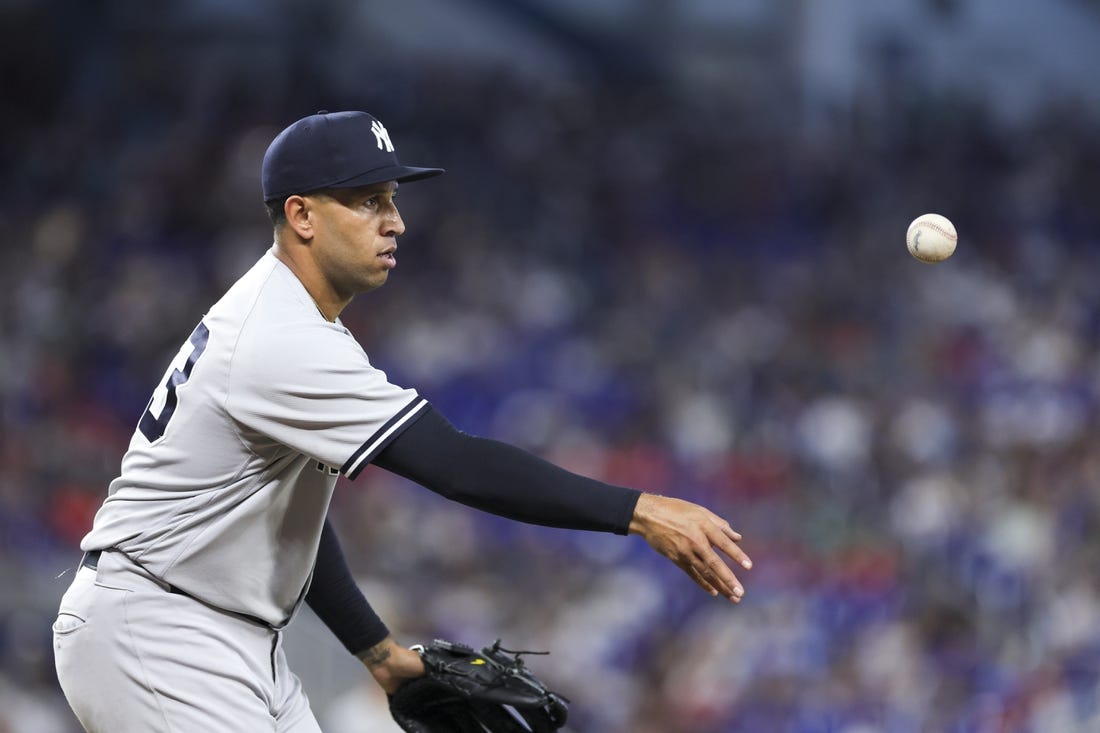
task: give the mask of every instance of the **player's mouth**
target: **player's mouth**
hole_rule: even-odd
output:
[[[384,250],[378,255],[383,261],[386,266],[391,269],[396,266],[396,259],[395,254],[397,247],[393,246]]]

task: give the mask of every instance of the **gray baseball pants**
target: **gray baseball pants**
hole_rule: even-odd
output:
[[[53,630],[56,669],[63,692],[84,728],[91,733],[321,733],[298,678],[289,670],[281,644],[281,634],[267,626],[207,606],[190,597],[169,591],[169,587],[118,552],[104,551],[95,569],[82,566],[62,599]]]

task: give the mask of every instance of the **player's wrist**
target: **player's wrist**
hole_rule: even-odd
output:
[[[425,669],[419,654],[415,651],[401,646],[390,636],[381,642],[358,654],[357,656],[385,692],[392,694],[408,680],[423,676]]]
[[[643,492],[639,496],[634,508],[627,530],[628,534],[647,537],[651,528],[652,516],[658,502],[663,497]]]

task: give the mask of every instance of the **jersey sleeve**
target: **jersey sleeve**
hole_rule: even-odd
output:
[[[413,390],[391,384],[384,373],[372,366],[359,343],[340,324],[312,323],[243,334],[233,354],[225,405],[230,416],[242,426],[338,470],[353,479],[373,458],[422,413],[429,404]]]

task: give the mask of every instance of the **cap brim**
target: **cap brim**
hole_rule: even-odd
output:
[[[304,194],[325,189],[334,189],[351,188],[389,181],[394,181],[402,183],[434,177],[443,174],[446,169],[403,166],[399,165],[380,167],[344,180],[322,183],[301,189],[267,195],[264,201],[270,201],[296,194]]]
[[[349,188],[389,181],[394,181],[402,183],[434,177],[444,173],[444,169],[436,168],[427,168],[404,166],[388,166],[381,168],[375,169],[347,180],[326,186],[330,188]]]
[[[405,171],[400,177],[393,179],[400,183],[425,179],[435,177],[444,173],[446,169],[436,168],[423,168],[402,166],[401,168]]]

